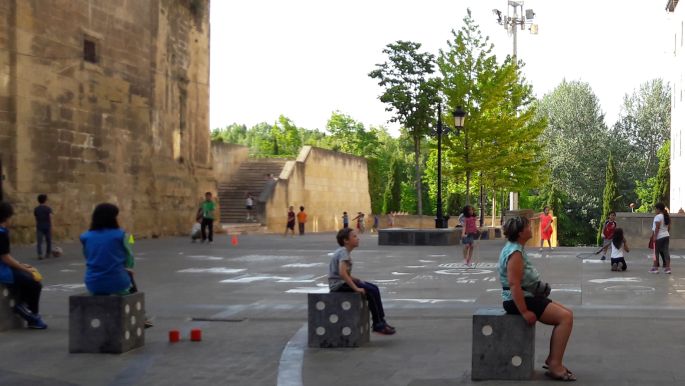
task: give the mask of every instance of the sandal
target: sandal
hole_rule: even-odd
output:
[[[545,372],[545,376],[557,381],[561,381],[568,382],[575,381],[577,380],[575,376],[571,371],[567,370],[562,374],[555,374],[550,371]]]

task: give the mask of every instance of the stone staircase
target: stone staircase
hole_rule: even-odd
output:
[[[287,160],[283,159],[267,158],[262,159],[250,159],[240,164],[238,170],[229,182],[223,182],[219,183],[219,196],[221,223],[228,224],[247,223],[246,216],[245,201],[247,192],[251,192],[256,206],[257,204],[257,199],[267,183],[266,175],[270,173],[275,177],[279,176]]]

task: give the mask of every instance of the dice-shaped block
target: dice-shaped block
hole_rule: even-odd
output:
[[[369,310],[366,298],[360,294],[352,292],[333,292],[329,293],[308,293],[308,347],[328,348],[333,347],[357,347],[369,342],[370,338],[370,331]]]
[[[535,326],[528,326],[524,319],[519,315],[508,315],[502,308],[494,308],[490,309],[480,309],[473,315],[472,346],[472,380],[524,380],[531,379],[534,369],[535,345]]]
[[[69,297],[69,353],[122,353],[143,346],[145,341],[145,312],[144,295],[141,291],[130,295],[95,296],[88,294],[73,295]]]
[[[0,284],[0,331],[18,328],[23,328],[25,324],[24,320],[14,313],[13,308],[17,302],[14,297],[5,285]]]

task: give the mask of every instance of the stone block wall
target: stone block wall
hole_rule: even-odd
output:
[[[229,182],[242,163],[248,159],[249,151],[248,147],[241,145],[227,143],[220,141],[212,141],[211,146],[213,162],[213,171],[217,181],[222,182]]]
[[[617,226],[624,230],[624,235],[628,244],[631,249],[640,249],[647,248],[652,233],[651,229],[655,213],[642,213],[618,212],[616,218]],[[671,249],[678,248],[685,248],[685,215],[670,213],[672,223],[671,224],[669,245]]]
[[[55,235],[57,239],[74,238],[86,228],[94,205],[105,201],[117,204],[121,208],[120,224],[139,237],[187,233],[195,212],[197,201],[204,191],[217,192],[213,175],[208,125],[209,77],[209,0],[96,1],[92,0],[5,0],[0,3],[0,158],[2,165],[4,199],[15,205],[14,242],[32,242],[34,237],[32,212],[38,193],[47,193],[55,214]]]
[[[324,149],[304,145],[296,161],[288,161],[277,182],[273,193],[265,204],[266,225],[270,232],[283,232],[287,222],[287,208],[291,205],[295,207],[295,212],[299,212],[299,206],[303,205],[308,215],[307,230],[313,232],[335,231],[342,228],[342,212],[347,211],[351,219],[360,211],[370,216],[371,208],[368,181],[367,163],[364,158]]]

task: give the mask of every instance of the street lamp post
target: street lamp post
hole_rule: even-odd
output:
[[[438,149],[437,178],[437,183],[438,187],[437,194],[437,202],[435,224],[435,228],[447,228],[448,226],[447,222],[443,214],[442,189],[441,185],[442,181],[442,168],[441,141],[442,135],[450,130],[444,128],[442,122],[442,114],[441,103],[438,106],[438,115],[436,133],[438,141],[437,143]],[[456,107],[458,108],[452,113],[457,135],[463,126],[465,114],[464,110],[460,107]]]

